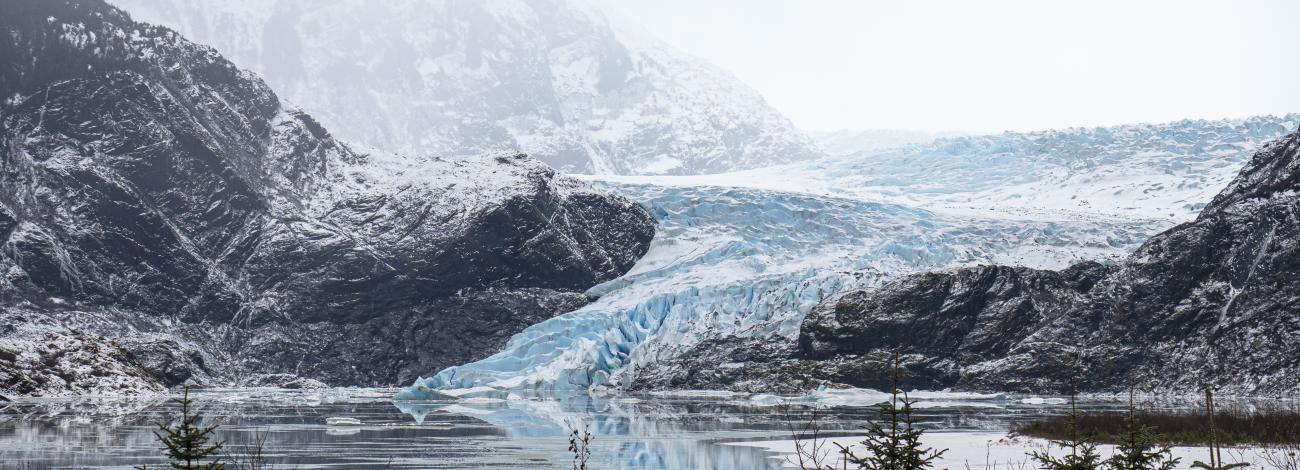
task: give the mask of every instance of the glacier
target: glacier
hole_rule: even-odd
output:
[[[623,277],[593,287],[587,293],[600,299],[580,309],[533,326],[513,337],[501,352],[478,362],[445,370],[430,378],[417,380],[414,390],[482,386],[539,392],[629,384],[636,368],[684,350],[705,338],[727,335],[796,337],[803,314],[823,298],[846,289],[874,286],[890,277],[915,271],[1029,257],[1041,265],[1063,266],[1080,259],[1120,255],[1143,240],[1160,225],[1152,221],[1123,223],[1018,221],[949,216],[899,205],[797,193],[726,187],[683,187],[602,183],[602,187],[642,203],[660,223],[648,254]]]
[[[418,399],[432,389],[484,386],[530,393],[629,386],[638,370],[686,352],[704,339],[734,336],[793,341],[803,317],[818,301],[848,289],[871,288],[900,275],[989,263],[1056,269],[1084,260],[1113,260],[1125,255],[1150,236],[1190,218],[1237,171],[1257,145],[1300,124],[1300,115],[1221,121],[1182,121],[1177,123],[956,138],[865,155],[834,157],[799,164],[719,175],[667,177],[587,177],[594,185],[641,203],[656,218],[659,228],[648,253],[624,276],[593,287],[586,293],[599,299],[585,307],[532,326],[513,337],[501,351],[485,359],[419,378],[397,398]]]

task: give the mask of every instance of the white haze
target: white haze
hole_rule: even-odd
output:
[[[1169,121],[1187,118],[1220,118],[1300,111],[1300,55],[1299,0],[1217,1],[935,1],[655,0],[603,0],[604,7],[632,20],[679,49],[704,58],[738,75],[802,128],[815,130],[856,129],[908,129],[985,132]]]

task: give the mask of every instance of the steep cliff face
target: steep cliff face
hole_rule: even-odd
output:
[[[852,367],[864,361],[879,361],[893,351],[903,354],[908,366],[926,385],[988,390],[1061,391],[1074,376],[1084,390],[1122,390],[1130,387],[1193,390],[1207,385],[1243,393],[1290,393],[1300,388],[1300,378],[1288,372],[1300,367],[1300,237],[1300,136],[1299,132],[1264,146],[1233,182],[1210,203],[1196,219],[1155,236],[1117,266],[1081,264],[1060,272],[989,266],[909,277],[874,291],[853,291],[824,302],[803,320],[797,357],[835,366],[828,379],[847,383],[879,381],[879,377],[869,373],[855,374]]]
[[[7,35],[0,43],[0,96],[4,97],[0,166],[1,298],[9,315],[57,316],[51,329],[81,327],[138,350],[145,365],[175,362],[151,359],[150,354],[179,354],[201,359],[177,371],[155,371],[168,383],[203,376],[222,381],[247,373],[296,372],[338,383],[375,384],[398,382],[403,368],[372,370],[373,362],[443,366],[485,354],[512,331],[585,302],[578,292],[624,273],[646,250],[655,228],[647,212],[625,199],[594,192],[524,155],[502,154],[451,159],[399,157],[373,150],[360,151],[338,141],[309,115],[284,105],[258,78],[231,65],[211,49],[190,43],[168,29],[139,24],[103,2],[52,2],[11,1],[0,23]],[[343,347],[341,342],[384,341],[394,324],[417,324],[387,350]],[[486,328],[495,333],[432,353],[419,345]]]
[[[681,174],[713,173],[790,162],[820,156],[815,144],[757,93],[725,71],[677,51],[610,18],[584,0],[496,1],[417,0],[372,1],[358,0],[227,0],[218,2],[183,0],[114,0],[140,20],[173,27],[191,38],[213,46],[239,65],[261,74],[282,96],[305,108],[345,139],[402,153],[448,155],[494,151],[523,151],[566,173]]]

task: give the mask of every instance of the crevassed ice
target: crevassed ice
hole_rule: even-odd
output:
[[[1164,123],[943,138],[930,143],[907,145],[733,173],[674,177],[610,177],[622,182],[670,185],[720,185],[808,193],[894,203],[943,213],[1042,220],[1067,220],[1074,217],[1189,220],[1227,184],[1262,144],[1290,133],[1300,125],[1300,114],[1211,121],[1192,120]]]

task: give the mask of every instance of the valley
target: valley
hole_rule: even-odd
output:
[[[650,32],[622,15],[642,6],[583,0],[108,0],[0,0],[0,357],[0,468],[152,468],[186,459],[171,445],[185,432],[205,433],[216,445],[197,458],[251,469],[250,456],[294,468],[612,468],[655,470],[788,468],[814,425],[822,445],[853,447],[882,417],[913,416],[926,441],[952,451],[931,463],[939,468],[1022,468],[1034,450],[1060,454],[1063,447],[1015,431],[1029,422],[1072,423],[1078,411],[1114,422],[1124,412],[1176,413],[1194,428],[1205,409],[1211,428],[1188,431],[1217,444],[1213,398],[1244,427],[1260,412],[1294,417],[1300,376],[1300,118],[1285,91],[1248,113],[1211,106],[1222,93],[1249,102],[1253,86],[1207,88],[1177,102],[1141,101],[1159,111],[1236,117],[1153,121],[1140,112],[1127,124],[997,132],[946,130],[969,102],[947,99],[919,69],[945,54],[906,53],[926,60],[878,70],[915,78],[906,108],[885,95],[854,109],[857,86],[824,103],[798,99],[779,78],[807,77],[750,57],[788,54],[768,39],[803,40],[782,32],[743,42],[731,18],[712,18],[701,41],[681,41],[691,21]],[[901,120],[937,103],[955,114],[932,113],[932,129],[853,128],[891,110]],[[1044,99],[1028,91],[966,122],[975,129],[1022,121],[1011,109]],[[822,66],[838,71],[876,49],[830,42],[805,54],[837,53]],[[1233,459],[1278,469],[1278,449],[1244,438]],[[1084,115],[1089,88],[1075,88],[1044,122]],[[807,131],[806,105],[845,119],[840,131]],[[702,56],[741,44],[735,73]],[[982,76],[946,73],[953,90]],[[1016,58],[987,66],[985,76],[1028,61]],[[1180,445],[1169,451],[1191,460],[1201,449]],[[791,7],[755,2],[754,12]],[[1228,75],[1238,64],[1199,71]],[[899,408],[894,391],[917,400]],[[1261,70],[1290,63],[1255,60]]]

